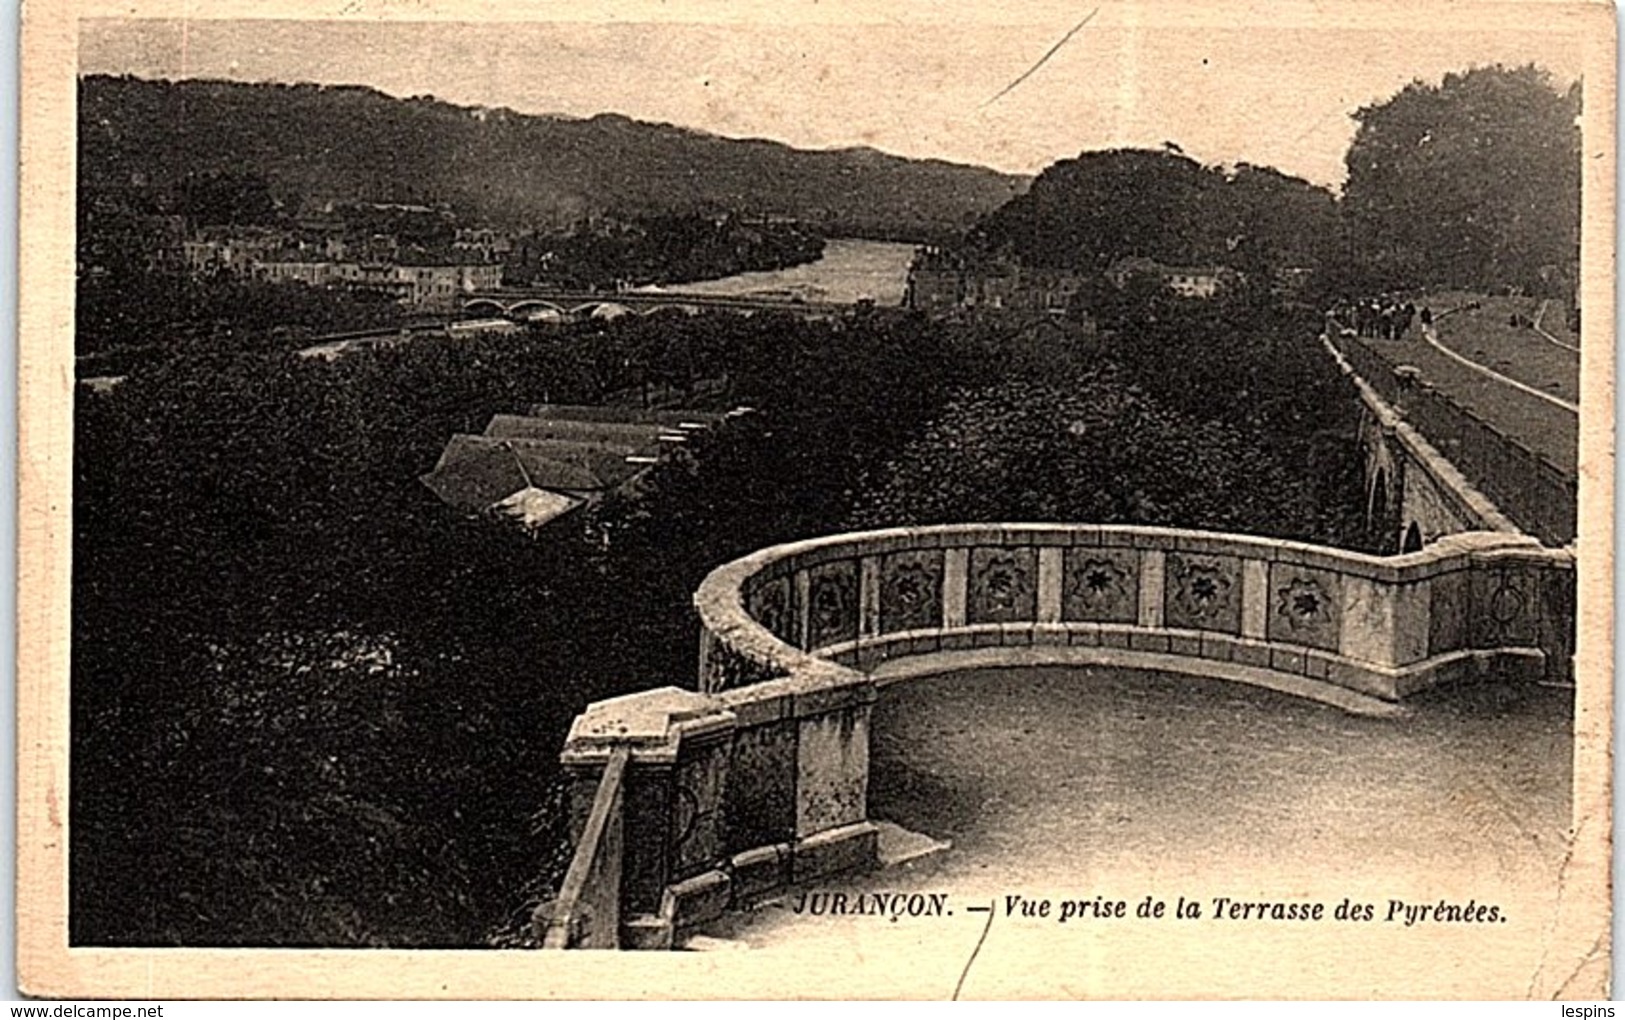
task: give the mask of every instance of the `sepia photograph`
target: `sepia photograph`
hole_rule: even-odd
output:
[[[19,973],[25,995],[127,998],[1569,999],[1610,995],[1615,19],[1591,2],[873,4],[847,0],[765,4],[137,3],[30,9],[23,44],[19,566]]]

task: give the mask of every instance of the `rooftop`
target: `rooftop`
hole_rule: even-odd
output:
[[[661,461],[666,452],[728,418],[724,414],[683,411],[662,411],[583,405],[538,405],[531,415],[495,414],[482,435],[452,435],[433,470],[419,479],[447,504],[470,515],[494,512],[536,528],[609,491],[625,488]]]

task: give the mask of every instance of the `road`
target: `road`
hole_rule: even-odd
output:
[[[1414,365],[1435,389],[1512,438],[1561,471],[1571,475],[1577,471],[1579,420],[1576,410],[1580,394],[1578,353],[1550,342],[1531,328],[1509,326],[1508,319],[1514,310],[1532,318],[1540,304],[1534,299],[1477,298],[1483,303],[1479,309],[1453,311],[1436,320],[1436,343],[1429,343],[1418,326],[1403,340],[1366,339],[1359,341],[1392,365]],[[1432,295],[1426,302],[1436,310],[1463,307],[1471,295]]]
[[[1547,303],[1527,298],[1494,298],[1454,293],[1431,296],[1435,308],[1457,308],[1437,320],[1436,333],[1440,344],[1464,358],[1498,374],[1574,407],[1580,400],[1579,351],[1548,332],[1529,326],[1512,326],[1509,319],[1515,314],[1532,323]],[[1465,308],[1470,299],[1479,302],[1479,308]]]

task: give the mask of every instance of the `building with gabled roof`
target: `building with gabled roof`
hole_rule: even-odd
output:
[[[482,435],[452,435],[433,470],[419,479],[445,503],[471,516],[495,515],[534,530],[611,493],[631,493],[640,478],[696,436],[736,415],[696,412],[568,405],[537,405],[531,415],[495,414]]]

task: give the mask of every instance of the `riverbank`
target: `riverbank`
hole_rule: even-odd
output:
[[[915,251],[914,244],[833,237],[826,241],[820,259],[785,269],[742,273],[722,279],[688,284],[638,288],[644,291],[674,290],[704,295],[797,298],[805,301],[850,304],[869,299],[880,305],[901,305],[907,289],[908,269]]]

